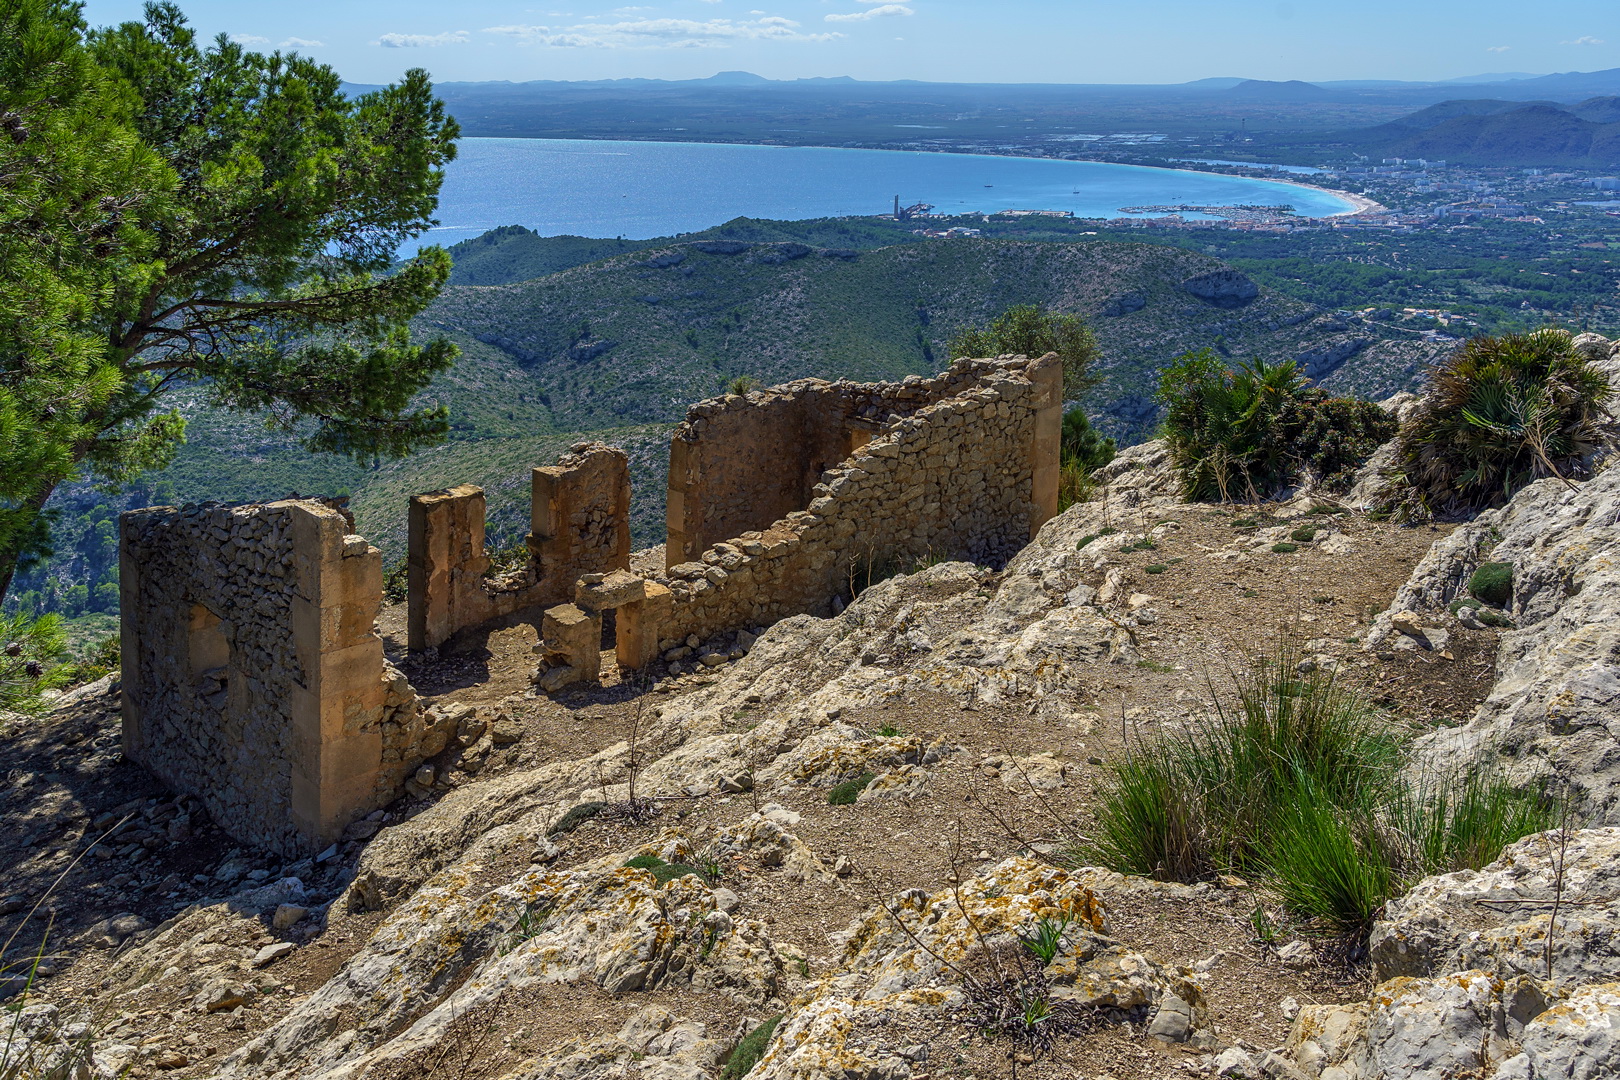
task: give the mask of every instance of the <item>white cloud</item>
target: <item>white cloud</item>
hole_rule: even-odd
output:
[[[230,34],[230,39],[233,43],[250,46],[255,45],[269,45],[269,39],[265,37],[256,35],[238,33]]]
[[[301,37],[289,37],[280,43],[279,48],[317,48],[324,47],[324,42],[318,40],[299,38]]]
[[[861,11],[850,13],[832,13],[823,17],[826,22],[838,23],[867,21],[875,18],[895,16],[909,16],[915,14],[914,9],[902,4],[885,3]]]
[[[469,41],[468,31],[455,31],[433,35],[388,33],[381,35],[376,44],[389,48],[402,48],[435,47],[444,45],[463,44]]]
[[[553,47],[606,48],[678,48],[723,47],[734,41],[778,41],[823,42],[842,37],[837,33],[805,33],[797,22],[777,15],[751,20],[714,19],[698,20],[670,18],[633,20],[604,23],[593,22],[568,26],[525,25],[521,24],[488,27],[482,32],[515,38],[519,44]]]
[[[1493,53],[1502,53],[1510,50],[1512,46],[1496,46],[1494,47],[1487,47],[1486,51]]]
[[[1600,45],[1605,44],[1603,40],[1590,35],[1584,35],[1573,40],[1560,42],[1561,45]]]

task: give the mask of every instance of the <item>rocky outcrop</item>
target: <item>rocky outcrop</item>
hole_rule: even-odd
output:
[[[1366,1003],[1349,1006],[1307,1006],[1295,1021],[1285,1049],[1302,1072],[1322,1080],[1438,1080],[1469,1075],[1484,1080],[1538,1080],[1611,1077],[1620,1063],[1620,952],[1613,944],[1620,917],[1620,828],[1533,835],[1509,847],[1485,869],[1431,877],[1388,906],[1371,937],[1372,970],[1379,983]]]
[[[1240,307],[1255,299],[1259,294],[1259,289],[1255,282],[1239,271],[1232,269],[1221,269],[1189,278],[1181,283],[1181,288],[1188,293],[1217,307],[1232,308]]]
[[[1500,612],[1515,627],[1502,635],[1495,688],[1467,726],[1432,733],[1419,741],[1419,751],[1431,767],[1448,770],[1496,759],[1516,783],[1526,786],[1565,782],[1582,794],[1585,809],[1597,821],[1620,824],[1620,559],[1620,469],[1610,467],[1588,481],[1541,480],[1521,491],[1505,507],[1482,514],[1435,544],[1367,637],[1367,649],[1387,649],[1406,636],[1396,626],[1408,615],[1422,626],[1462,627],[1446,609],[1466,592],[1471,575],[1486,562],[1508,563],[1512,568],[1512,593]]]

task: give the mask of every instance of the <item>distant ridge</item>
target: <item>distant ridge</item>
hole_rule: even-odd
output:
[[[1549,102],[1512,102],[1493,100],[1463,100],[1444,102],[1395,121],[1356,133],[1355,138],[1374,152],[1394,156],[1433,158],[1473,163],[1541,165],[1576,164],[1605,168],[1620,163],[1620,97],[1591,99],[1568,109]],[[1588,115],[1608,122],[1595,122]]]
[[[1233,99],[1260,102],[1313,102],[1331,98],[1335,96],[1332,92],[1314,84],[1298,80],[1283,81],[1247,80],[1225,91],[1225,96]]]

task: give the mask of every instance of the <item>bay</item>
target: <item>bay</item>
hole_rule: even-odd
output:
[[[448,167],[438,213],[440,224],[419,242],[449,245],[502,225],[521,224],[540,233],[642,239],[705,229],[739,216],[787,220],[891,212],[896,195],[903,205],[933,203],[937,213],[994,212],[1004,210],[1068,210],[1080,217],[1118,217],[1122,207],[1152,205],[1288,205],[1302,216],[1321,217],[1352,212],[1352,204],[1331,192],[1267,180],[1142,166],[981,155],[807,147],[628,141],[471,138],[461,140],[459,158]]]

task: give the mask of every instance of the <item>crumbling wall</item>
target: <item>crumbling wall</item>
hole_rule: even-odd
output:
[[[674,442],[697,446],[720,433],[751,427],[733,416],[760,407],[770,416],[776,394],[835,402],[840,432],[849,415],[870,419],[863,410],[893,409],[876,434],[847,460],[828,468],[811,490],[808,503],[762,528],[744,531],[671,568],[660,580],[674,595],[667,641],[771,623],[797,613],[825,614],[873,576],[925,555],[997,564],[1021,549],[1056,511],[1062,387],[1062,364],[1051,354],[1040,359],[959,360],[940,378],[866,387],[810,382],[791,384],[759,399],[725,398],[678,429]],[[740,488],[727,471],[714,471],[729,487]],[[704,461],[726,461],[720,455],[703,455]]]
[[[808,505],[824,472],[848,457],[895,422],[969,388],[977,377],[973,368],[963,365],[930,380],[914,375],[899,383],[861,383],[807,379],[743,395],[732,395],[696,404],[672,436],[666,514],[666,567],[695,560],[716,543],[763,529]]]
[[[532,607],[546,607],[571,600],[578,577],[629,566],[629,499],[628,458],[622,449],[582,442],[552,466],[532,470],[531,529],[526,541],[530,556],[527,566],[497,581],[485,579],[490,563],[485,547],[486,500],[481,488],[468,484],[410,499],[407,627],[409,648],[415,652],[438,647],[461,630]]]
[[[384,662],[382,644],[372,627],[381,601],[381,555],[359,535],[344,512],[318,501],[291,500],[259,505],[143,509],[122,515],[120,549],[124,752],[174,787],[199,797],[218,824],[239,840],[290,854],[314,851],[338,838],[353,818],[389,802],[432,738],[408,682]]]

